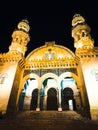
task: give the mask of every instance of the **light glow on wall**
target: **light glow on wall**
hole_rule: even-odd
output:
[[[38,87],[38,83],[36,79],[28,79],[25,84],[26,86],[25,85],[26,89],[24,87],[23,93],[24,91],[26,96],[31,96],[32,95],[32,91],[36,88]]]

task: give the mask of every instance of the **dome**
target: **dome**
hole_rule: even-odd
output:
[[[35,60],[33,61],[38,60],[50,60],[61,59],[74,58],[75,56],[73,52],[67,48],[63,46],[55,44],[54,40],[53,42],[46,42],[44,46],[38,47],[38,48],[34,50],[30,53],[27,55],[26,60],[31,60],[29,61]]]

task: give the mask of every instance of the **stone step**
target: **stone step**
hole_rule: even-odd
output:
[[[75,130],[88,130],[86,129],[93,130],[98,130],[98,124],[92,124],[92,122],[88,121],[87,120],[87,119],[81,116],[81,115],[74,111],[64,111],[60,112],[56,111],[38,111],[40,112],[32,111],[19,111],[17,114],[9,117],[7,117],[0,119],[0,130]]]
[[[63,112],[55,111],[38,111],[40,112],[34,111],[21,111],[17,113],[15,117],[15,118],[20,119],[38,119],[36,120],[41,119],[50,119],[48,118],[53,119],[57,119],[55,118],[60,119],[79,119],[77,120],[81,119],[80,120],[85,118],[81,116],[81,115],[74,111],[61,111]]]

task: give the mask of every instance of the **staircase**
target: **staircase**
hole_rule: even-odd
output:
[[[84,126],[87,119],[83,117],[79,114],[74,111],[64,111],[60,112],[56,111],[38,111],[40,112],[32,111],[22,111],[18,112],[16,115],[8,117],[7,117],[0,119],[0,130],[71,130],[76,129],[77,126],[78,130],[83,130],[85,127]],[[96,130],[95,128],[94,130]]]
[[[64,111],[60,112],[56,111],[38,111],[40,112],[32,111],[24,111],[26,112],[21,111],[23,112],[18,112],[17,116],[16,114],[16,119],[23,120],[21,119],[26,120],[26,119],[31,120],[36,120],[34,119],[39,120],[43,119],[44,121],[44,119],[47,120],[45,119],[50,120],[54,120],[58,119],[56,120],[70,119],[79,120],[84,119],[82,116],[74,111]]]

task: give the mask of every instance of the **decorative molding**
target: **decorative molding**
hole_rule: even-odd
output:
[[[71,72],[77,75],[78,75],[77,70],[76,68],[57,68],[55,69],[46,69],[32,70],[25,70],[23,76],[24,77],[29,74],[34,73],[38,75],[40,77],[45,74],[48,73],[53,73],[59,76],[60,75],[65,72]]]

